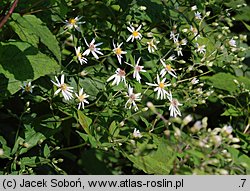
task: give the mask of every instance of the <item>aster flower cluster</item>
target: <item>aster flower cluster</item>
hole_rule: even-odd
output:
[[[74,88],[65,83],[65,76],[66,75],[62,74],[60,80],[60,82],[56,76],[55,75],[56,82],[55,82],[51,80],[52,83],[58,88],[55,92],[54,95],[58,95],[60,93],[62,94],[64,99],[67,101],[68,101],[74,98],[73,89]],[[78,105],[78,109],[81,109],[81,106],[84,109],[85,104],[89,104],[89,103],[86,98],[90,97],[89,96],[83,92],[83,88],[82,87],[79,91],[79,94],[75,93],[76,99],[77,97]]]
[[[126,50],[127,44],[133,44],[140,43],[143,45],[140,41],[147,35],[142,33],[145,29],[142,24],[138,25],[131,23],[127,27],[127,37],[124,41],[113,39],[111,49],[110,56],[116,56],[118,65],[113,74],[107,78],[106,82],[111,83],[111,86],[122,86],[127,89],[126,98],[127,100],[123,106],[128,109],[133,108],[136,112],[140,108],[137,104],[141,102],[146,92],[152,88],[156,95],[156,99],[163,100],[168,100],[169,106],[169,112],[171,117],[181,116],[181,112],[179,108],[182,104],[177,99],[173,98],[172,92],[175,92],[173,86],[173,81],[179,80],[175,63],[186,62],[183,60],[179,60],[176,58],[184,56],[183,51],[187,45],[191,42],[191,46],[197,54],[197,58],[201,56],[206,60],[206,46],[200,39],[204,38],[201,34],[198,28],[205,17],[210,14],[206,13],[203,18],[203,14],[199,12],[197,6],[193,6],[191,9],[194,15],[193,21],[198,23],[194,25],[189,25],[189,28],[182,28],[182,33],[178,32],[179,26],[174,24],[170,33],[169,39],[173,44],[172,52],[176,52],[167,58],[165,58],[169,53],[159,58],[156,72],[153,74],[151,83],[145,76],[152,75],[144,65],[147,60],[141,55],[136,55],[137,59],[130,59],[130,63],[127,59],[128,50]],[[89,41],[84,37],[84,42],[86,46],[85,51],[83,46],[75,46],[75,54],[80,65],[84,65],[88,64],[88,56],[91,54],[97,61],[101,56],[106,57],[101,49],[102,42],[96,42],[96,37]],[[65,100],[68,101],[75,97],[79,102],[78,108],[84,108],[84,104],[88,104],[87,98],[90,96],[85,94],[83,88],[80,89],[78,94],[73,92],[73,88],[64,83],[64,75],[62,75],[60,82],[56,77],[56,82],[52,81],[52,83],[59,89],[55,92],[55,96],[61,92]],[[65,30],[72,30],[81,31],[80,26],[85,23],[80,21],[81,17],[80,16],[65,21]],[[153,36],[151,34],[149,39],[145,44],[149,54],[157,54],[159,41]],[[143,92],[136,92],[132,84],[138,83],[147,89]],[[236,42],[233,38],[227,41],[230,48],[236,48]],[[190,79],[191,88],[200,82],[196,77],[195,77]],[[190,42],[188,41],[189,37],[194,38]],[[192,70],[193,65],[188,68]],[[134,79],[134,83],[131,79]],[[131,72],[132,76],[130,77]]]
[[[128,63],[124,57],[128,52],[124,49],[124,42],[115,41],[114,38],[112,44],[113,45],[112,54],[116,56],[120,67],[117,67],[115,73],[108,78],[107,81],[108,82],[112,81],[111,86],[118,85],[122,82],[126,86],[127,90],[126,96],[127,100],[124,107],[128,109],[132,108],[136,111],[139,110],[137,103],[141,101],[143,94],[140,92],[135,93],[134,89],[130,83],[126,79],[130,73],[126,73],[125,67],[126,68],[130,67],[133,71],[132,78],[139,83],[142,84],[142,78],[141,74],[148,72],[144,67],[142,58],[138,57],[136,61],[129,62]],[[163,68],[161,69],[160,73],[155,75],[157,81],[153,83],[149,82],[144,83],[148,88],[153,87],[153,89],[157,94],[157,99],[168,99],[170,103],[170,114],[173,118],[181,114],[178,108],[179,104],[173,104],[172,95],[170,91],[167,91],[167,88],[171,86],[171,82],[167,82],[167,74],[177,79],[177,74],[175,70],[172,66],[172,62],[177,58],[173,54],[166,60],[163,58],[158,61],[161,63]],[[87,58],[91,53],[96,60],[99,60],[99,55],[103,56],[100,46],[103,42],[96,43],[96,39],[92,39],[90,43],[84,38],[86,48],[87,49],[83,50],[82,46],[75,47],[75,52],[78,62],[82,65],[89,63]],[[64,75],[62,75],[60,83],[56,77],[56,82],[52,81],[52,83],[59,89],[55,92],[55,96],[61,92],[65,100],[68,101],[74,97],[73,88],[64,83]],[[140,25],[136,27],[132,22],[127,28],[129,34],[126,40],[126,43],[133,43],[136,41],[140,41],[143,37],[142,33],[143,27]],[[65,28],[68,30],[77,29],[75,30],[80,31],[80,25],[86,22],[80,22],[81,17],[75,17],[77,18],[66,20],[65,23]],[[83,89],[80,89],[79,94],[74,93],[79,102],[78,109],[82,106],[84,109],[84,103],[88,105],[88,101],[85,99],[89,96],[83,93]],[[149,53],[153,53],[158,50],[157,45],[159,42],[154,37],[148,41],[146,45]],[[187,44],[187,40],[185,39],[179,40],[179,34],[175,34],[171,31],[171,37],[178,48]],[[181,56],[182,54],[181,50],[178,51],[178,56]]]
[[[171,63],[176,59],[175,55],[171,55],[167,60],[163,59],[159,60],[163,67],[160,72],[160,74],[156,74],[156,82],[153,83],[149,82],[144,83],[148,88],[153,87],[153,89],[157,94],[157,99],[168,99],[170,103],[170,116],[175,117],[178,115],[181,116],[181,113],[178,107],[181,105],[176,99],[172,99],[172,92],[167,91],[167,87],[171,86],[171,83],[168,83],[166,75],[168,74],[173,77],[177,79],[177,75],[176,70],[172,68]],[[111,75],[107,80],[107,82],[113,81],[111,85],[118,85],[122,82],[128,88],[128,92],[126,96],[128,99],[125,104],[125,108],[131,109],[132,107],[136,111],[139,109],[136,103],[141,101],[143,94],[141,93],[133,93],[134,88],[129,84],[127,82],[128,75],[125,70],[126,69],[116,68],[115,74]],[[143,84],[141,74],[146,73],[147,71],[142,64],[142,60],[140,56],[133,64],[122,60],[122,54],[126,55],[127,51],[121,49],[123,42],[116,45],[113,41],[113,52],[117,57],[120,66],[124,63],[129,66],[133,71],[132,78],[136,80],[138,83]],[[127,28],[130,34],[126,41],[127,43],[130,41],[132,42],[141,40],[142,38],[141,30],[143,29],[141,25],[136,29],[131,25]],[[148,49],[147,47],[149,53],[153,53],[158,50],[156,45],[160,42],[153,38],[147,43]],[[182,46],[188,44],[184,38],[180,43]],[[178,37],[174,37],[177,44]]]

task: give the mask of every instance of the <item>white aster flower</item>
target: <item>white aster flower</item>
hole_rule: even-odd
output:
[[[102,54],[104,53],[100,52],[100,48],[98,48],[96,47],[104,43],[100,42],[102,43],[93,44],[95,43],[95,39],[92,40],[90,44],[89,45],[85,38],[84,37],[84,40],[86,44],[88,47],[88,49],[82,54],[88,56],[90,53],[91,52],[93,56],[97,59],[99,59],[98,55],[96,54],[104,55]]]
[[[85,58],[81,52],[81,47],[76,48],[75,46],[76,57],[77,55],[78,60],[82,66],[83,63],[87,64],[85,63],[87,63],[87,59]]]
[[[155,39],[150,40],[152,41],[147,42],[148,46],[148,50],[150,54],[151,53],[155,52],[156,49],[157,51],[157,46],[156,46],[159,42],[160,41],[155,41]]]
[[[222,129],[222,132],[227,133],[225,134],[230,135],[233,131],[233,130],[232,126],[228,125],[230,126],[225,125]]]
[[[124,62],[134,68],[133,78],[137,78],[135,79],[140,83],[141,83],[140,80],[141,80],[141,76],[140,76],[139,72],[145,72],[147,71],[143,69],[144,67],[145,66],[140,66],[139,64],[141,57],[139,58],[138,59],[135,66],[132,65],[126,62]]]
[[[117,69],[114,75],[113,75],[109,78],[108,78],[107,82],[111,81],[113,78],[114,80],[112,83],[112,85],[116,85],[114,84],[118,85],[122,80],[126,85],[126,81],[125,76],[126,75],[125,71],[119,68],[117,68]]]
[[[78,110],[82,107],[84,110],[84,103],[89,104],[89,102],[85,99],[89,97],[90,96],[84,93],[83,94],[83,89],[82,87],[79,91],[79,94],[75,93],[76,96],[79,102],[78,106]]]
[[[142,136],[140,132],[140,131],[135,128],[133,132],[133,137],[136,138],[141,138]]]
[[[197,42],[196,44],[196,48],[198,48],[194,51],[197,52],[201,54],[205,54],[206,52],[205,45],[199,45]]]
[[[116,55],[119,62],[121,65],[121,62],[122,54],[126,54],[127,52],[122,50],[121,47],[123,43],[122,43],[118,45],[117,43],[117,47],[114,43],[113,41],[113,47],[114,47],[113,51]]]
[[[199,79],[195,78],[194,77],[191,81],[191,84],[195,85],[195,84],[199,83]]]
[[[166,60],[171,61],[177,60],[176,59],[176,58],[174,54],[173,54]]]
[[[131,25],[129,25],[131,26],[126,28],[132,33],[128,38],[126,41],[127,42],[131,40],[133,43],[134,39],[139,39],[139,41],[142,37],[141,33],[138,31],[141,29],[142,25],[140,25],[135,31],[135,28]]]
[[[169,110],[170,112],[170,116],[173,117],[177,117],[177,115],[181,116],[181,113],[179,109],[179,106],[183,105],[179,103],[177,99],[173,99],[172,97],[172,93],[170,92],[168,96],[168,98],[170,102]]]
[[[202,19],[201,13],[198,11],[196,12],[195,13],[195,19],[200,20]]]
[[[176,78],[177,78],[175,70],[170,66],[172,65],[166,64],[165,65],[165,61],[162,59],[160,59],[160,61],[164,67],[164,69],[162,69],[160,73],[161,77],[164,77],[166,73],[168,73],[172,76]]]
[[[180,46],[179,39],[179,33],[177,33],[177,34],[173,36],[173,42],[174,42],[176,46]]]
[[[197,6],[195,5],[191,7],[192,12],[193,11],[197,10]]]
[[[183,45],[187,45],[187,39],[185,38],[180,41],[180,45],[185,46]]]
[[[135,111],[139,110],[138,109],[137,105],[136,105],[135,101],[139,101],[141,100],[140,95],[141,97],[141,93],[134,94],[133,92],[133,88],[132,89],[129,84],[128,88],[128,94],[125,96],[129,98],[126,103],[125,106],[126,109],[128,107],[130,110],[133,105]]]
[[[177,56],[183,56],[182,49],[180,46],[177,46],[175,50],[176,52],[177,50]]]
[[[31,85],[31,82],[26,83],[25,81],[23,84],[23,86],[21,86],[22,92],[22,93],[27,92],[28,93],[32,93],[33,91],[34,86]]]
[[[175,32],[177,31],[171,31],[170,34],[170,39],[174,39],[173,40],[174,43],[178,43],[179,41],[178,42],[179,35],[180,34]]]
[[[79,20],[83,17],[76,16],[78,17],[73,18],[69,18],[71,19],[65,21],[64,24],[65,22],[65,29],[70,29],[74,28],[79,31],[80,31],[80,29],[78,25],[85,23],[86,22],[79,22]]]
[[[235,47],[236,47],[236,41],[234,39],[230,39],[232,40],[228,40],[230,41],[228,42],[230,46]]]
[[[73,87],[71,87],[64,83],[64,74],[62,74],[61,77],[61,79],[60,83],[58,79],[55,75],[56,82],[55,82],[51,80],[51,81],[54,85],[58,87],[58,90],[53,94],[56,95],[60,92],[62,92],[62,94],[65,100],[69,100],[73,98],[72,94],[73,90],[72,91]]]
[[[166,79],[165,77],[163,80],[160,80],[160,78],[158,74],[157,75],[157,83],[145,83],[150,86],[154,86],[157,87],[153,90],[156,92],[157,90],[157,99],[165,99],[167,94],[168,97],[169,94],[164,88],[168,86],[170,86],[170,84],[167,84],[165,83]]]
[[[176,47],[187,45],[187,41],[188,42],[186,38],[185,38],[180,41],[179,40],[179,34],[176,34],[173,38],[174,43]]]

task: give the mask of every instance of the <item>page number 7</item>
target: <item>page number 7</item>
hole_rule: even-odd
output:
[[[242,183],[242,185],[238,187],[244,187],[244,185],[246,181],[246,179],[241,179]]]

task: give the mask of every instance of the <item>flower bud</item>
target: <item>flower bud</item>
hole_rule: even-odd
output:
[[[224,169],[220,169],[219,172],[219,174],[224,175],[228,175],[230,173],[228,171]]]
[[[193,120],[193,118],[190,114],[186,116],[183,120],[183,125],[187,125],[189,123]]]
[[[4,152],[2,148],[0,148],[0,156],[4,155]]]

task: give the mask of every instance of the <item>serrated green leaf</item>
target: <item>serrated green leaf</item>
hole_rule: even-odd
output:
[[[4,74],[7,79],[9,80],[7,88],[12,95],[20,89],[20,87],[24,81],[31,81],[36,79],[47,74],[50,74],[60,69],[60,66],[56,62],[56,61],[44,54],[38,51],[38,49],[25,42],[11,42],[7,43],[0,43],[0,73]]]
[[[173,167],[173,163],[176,158],[176,154],[175,153],[167,143],[163,140],[162,141],[158,147],[157,151],[154,151],[146,156],[139,156],[129,155],[125,154],[125,155],[128,159],[134,163],[135,167],[136,167],[142,170],[146,173],[151,174],[157,174],[161,175],[165,174],[165,175],[169,174]]]
[[[59,62],[61,62],[61,54],[60,47],[59,47],[57,39],[55,37],[48,28],[44,24],[41,20],[34,15],[27,15],[21,16],[21,15],[17,13],[13,13],[12,15],[12,19],[13,19],[10,23],[10,25],[13,29],[18,35],[22,41],[27,42],[28,42],[34,46],[37,47],[38,43],[39,45],[39,40],[45,45],[46,45],[48,49],[52,52]]]

